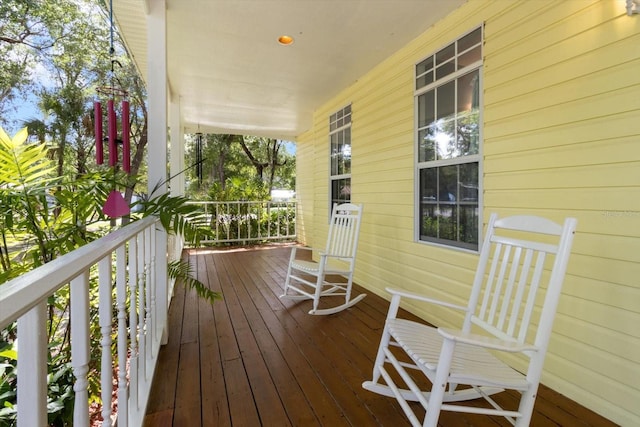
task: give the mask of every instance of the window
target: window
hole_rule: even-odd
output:
[[[416,147],[417,213],[418,223],[416,227],[419,240],[472,249],[478,249],[480,160],[481,130],[480,107],[482,55],[482,27],[476,29],[418,63],[415,68]]]
[[[351,105],[348,105],[330,116],[329,120],[330,140],[330,211],[334,203],[343,203],[351,201]]]

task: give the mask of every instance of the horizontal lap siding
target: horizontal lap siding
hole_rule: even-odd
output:
[[[543,378],[545,384],[624,426],[640,425],[640,282],[640,64],[640,17],[626,17],[623,0],[570,0],[502,1],[471,0],[368,73],[314,113],[313,127],[298,139],[298,169],[307,169],[314,182],[298,182],[301,204],[313,204],[313,229],[319,239],[326,235],[328,208],[328,116],[351,102],[352,106],[352,202],[365,204],[355,281],[382,296],[386,286],[400,287],[460,303],[466,302],[477,258],[477,254],[414,242],[414,119],[413,64],[484,22],[485,26],[485,60],[483,70],[483,218],[495,211],[503,215],[530,213],[547,216],[559,221],[568,216],[578,217],[578,229]],[[444,326],[460,326],[463,317],[449,309],[418,306],[406,307],[432,323]]]
[[[508,213],[536,212],[559,219],[566,216],[576,216],[579,224],[543,379],[546,384],[624,425],[638,425],[640,421],[640,351],[640,283],[640,73],[640,21],[623,15],[622,1],[567,1],[563,2],[528,2],[539,5],[525,16],[516,8],[486,23],[486,54],[484,74],[484,191],[485,213],[496,210]]]
[[[313,172],[315,163],[313,137],[312,132],[308,132],[297,139],[296,148],[296,169],[306,173],[296,173],[296,193],[297,209],[296,228],[298,241],[310,246],[315,246],[313,239],[314,233],[314,227],[313,223],[314,215],[314,197],[316,178]]]

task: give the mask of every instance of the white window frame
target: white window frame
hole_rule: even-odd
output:
[[[483,71],[483,57],[482,49],[484,42],[484,30],[481,26],[472,29],[440,49],[423,58],[415,64],[414,73],[414,188],[414,216],[415,220],[414,229],[414,240],[419,243],[444,247],[451,249],[469,250],[477,253],[482,243],[483,193],[483,185],[482,181],[483,171],[482,159],[483,143]],[[479,128],[478,153],[470,155],[425,161],[420,161],[419,120],[419,99],[421,95],[426,93],[453,81],[475,70],[478,70],[479,84],[479,93],[478,124]],[[427,237],[421,236],[421,202],[421,170],[461,164],[478,164],[477,225],[477,243],[471,244],[455,240]],[[418,65],[430,58],[435,58],[438,53],[458,42],[478,29],[480,30],[480,59],[439,79],[434,76],[433,82],[418,88],[418,79],[423,75],[417,75]],[[454,56],[456,61],[464,52],[456,52]],[[453,96],[457,97],[456,91]]]
[[[338,203],[351,202],[351,160],[352,158],[350,150],[349,157],[349,169],[348,173],[333,174],[333,158],[332,151],[333,147],[332,140],[332,136],[342,134],[343,137],[348,129],[349,141],[349,147],[352,148],[352,135],[351,131],[352,125],[352,105],[351,103],[336,111],[329,116],[329,136],[328,140],[329,150],[329,210],[330,213],[334,203]],[[348,198],[341,199],[334,197],[333,190],[334,181],[349,179],[349,194]]]

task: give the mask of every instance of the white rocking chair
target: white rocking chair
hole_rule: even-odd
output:
[[[526,426],[530,423],[552,327],[576,227],[576,219],[568,218],[562,226],[543,218],[530,216],[516,216],[500,219],[494,214],[490,218],[485,239],[483,243],[468,305],[464,307],[401,291],[388,289],[392,298],[373,371],[373,380],[362,383],[365,389],[396,398],[413,426],[436,427],[441,410],[504,416],[515,426]],[[466,311],[462,329],[435,328],[397,317],[400,300],[405,297]],[[518,407],[504,409],[490,396],[504,389],[517,390],[521,395]],[[526,363],[522,374],[497,357],[496,353],[509,354],[519,353],[519,359]],[[484,407],[451,403],[475,399],[482,397],[489,403]],[[421,422],[414,411],[419,405],[409,405],[407,401],[418,401],[424,410],[424,418]],[[422,391],[417,385],[424,376],[432,383],[431,391]],[[388,367],[393,367],[398,375],[390,376]]]
[[[294,247],[292,250],[283,294],[280,298],[301,299],[313,299],[313,307],[308,314],[323,315],[336,313],[352,306],[364,298],[367,294],[360,294],[355,298],[351,298],[352,285],[362,210],[362,206],[348,203],[333,206],[328,235],[326,249],[320,252],[319,262],[310,261],[297,258],[297,250],[311,251],[311,248],[301,247]],[[325,296],[344,296],[345,303],[332,308],[318,309],[320,298]],[[331,281],[329,276],[337,276],[345,277],[347,282],[339,282]]]

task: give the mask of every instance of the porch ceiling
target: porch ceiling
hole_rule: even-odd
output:
[[[310,128],[313,111],[387,57],[467,0],[167,0],[168,79],[171,96],[180,99],[182,121],[187,132],[195,132],[199,127],[203,132],[249,134],[290,139]],[[113,0],[116,23],[143,76],[147,75],[146,5],[150,0]],[[284,34],[294,37],[295,41],[291,46],[281,46],[276,39]]]

